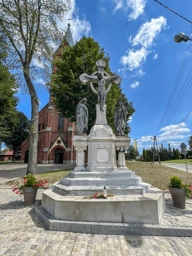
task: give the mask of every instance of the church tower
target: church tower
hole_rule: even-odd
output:
[[[74,148],[72,144],[72,139],[76,131],[76,127],[74,123],[69,122],[68,118],[61,116],[52,103],[52,99],[50,94],[49,102],[40,110],[39,115],[39,120],[38,133],[39,131],[38,140],[38,163],[48,164],[51,163],[59,164],[66,163],[73,163],[75,159],[75,152]],[[74,42],[72,36],[70,28],[70,24],[68,24],[68,27],[61,43],[59,47],[54,54],[54,58],[58,58],[62,56],[62,53],[65,48],[74,46]],[[21,158],[21,162],[27,163],[28,161],[29,144],[29,140],[27,140],[22,143]],[[56,72],[57,67],[53,65],[52,72]]]

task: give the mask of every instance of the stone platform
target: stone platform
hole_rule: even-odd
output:
[[[144,195],[117,195],[103,199],[92,199],[86,196],[66,196],[60,195],[51,189],[45,191],[42,196],[42,203],[41,207],[37,207],[36,212],[50,230],[68,231],[70,222],[70,228],[76,228],[71,232],[84,232],[84,228],[88,229],[88,233],[93,233],[93,227],[98,226],[95,232],[102,233],[99,227],[103,228],[102,223],[109,229],[112,223],[118,227],[121,223],[128,224],[159,224],[164,214],[165,208],[164,194],[158,189],[154,188]],[[96,225],[100,223],[102,225]]]
[[[97,192],[102,194],[104,185],[107,187],[108,194],[122,195],[137,194],[144,194],[150,190],[150,185],[146,183],[142,182],[141,177],[136,176],[134,172],[131,171],[126,168],[126,170],[109,172],[92,172],[84,171],[78,172],[72,171],[64,178],[59,182],[53,185],[53,190],[58,193],[64,195],[79,196],[83,196],[88,195],[90,196]]]

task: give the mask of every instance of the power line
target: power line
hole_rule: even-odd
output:
[[[170,116],[170,117],[167,122],[170,122],[172,118],[175,114],[176,111],[179,107],[184,98],[184,97],[189,89],[192,81],[192,74],[188,81],[187,86],[182,88],[181,92],[180,90],[181,95],[180,93],[176,100],[178,100],[175,104],[175,105],[172,110],[172,111],[169,116]],[[189,73],[192,73],[192,69],[191,69]]]
[[[189,117],[190,116],[192,115],[192,108],[187,114],[179,123],[180,124],[186,121]],[[161,143],[163,144],[167,139],[166,137]]]
[[[172,104],[173,104],[174,98],[178,89],[179,85],[185,70],[189,60],[189,52],[191,51],[192,43],[192,42],[190,42],[187,47],[181,66],[177,75],[176,80],[175,82],[172,90],[167,104],[160,123],[158,129],[159,130],[162,125],[165,124],[165,120],[167,120],[167,118],[170,114],[169,109]]]
[[[191,24],[192,24],[192,21],[191,21],[178,13],[166,6],[160,2],[156,0],[153,0],[164,7],[173,13],[185,20]]]
[[[179,106],[180,106],[181,102],[186,94],[191,84],[192,76],[189,75],[192,73],[192,68],[191,68],[185,81],[184,84],[177,97],[174,104],[173,105],[171,109],[170,107],[169,115],[168,113],[166,120],[165,118],[164,125],[165,125],[169,122],[170,122],[175,113]],[[187,83],[187,86],[184,85]]]
[[[190,116],[192,115],[192,108],[188,113],[183,119],[180,123],[185,122],[189,117]]]

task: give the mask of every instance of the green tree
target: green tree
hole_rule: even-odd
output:
[[[142,156],[143,156],[143,160],[146,161],[147,161],[147,153],[145,149],[143,149]]]
[[[75,46],[66,48],[63,52],[59,57],[55,56],[54,64],[57,68],[55,73],[52,75],[51,84],[51,93],[54,98],[54,103],[57,109],[61,112],[63,116],[67,117],[72,122],[76,121],[75,112],[75,108],[80,100],[85,97],[87,100],[87,104],[89,111],[89,115],[88,132],[95,123],[95,119],[96,113],[95,106],[97,102],[97,98],[95,94],[91,90],[89,85],[82,85],[79,76],[83,73],[91,74],[97,70],[96,61],[100,59],[104,59],[106,63],[105,70],[112,75],[113,75],[109,67],[109,56],[105,55],[104,49],[101,48],[98,43],[91,38],[83,37]],[[112,87],[107,96],[106,104],[107,106],[107,119],[110,126],[114,129],[114,109],[118,99],[121,95],[123,102],[128,109],[128,117],[130,117],[133,113],[135,111],[131,103],[128,102],[124,94],[122,94],[120,86],[112,83]],[[130,130],[129,126],[127,125],[126,133],[128,133]]]
[[[14,117],[15,118],[12,118],[10,122],[7,123],[7,128],[9,131],[9,136],[4,138],[4,141],[7,147],[13,150],[13,163],[15,160],[15,154],[21,151],[21,143],[28,138],[29,134],[30,127],[30,123],[28,119],[23,112],[16,111]]]
[[[129,159],[132,160],[134,159],[135,161],[137,153],[135,148],[131,145],[128,149],[128,151]]]
[[[44,66],[52,61],[53,47],[52,49],[53,43],[61,42],[61,34],[57,26],[57,21],[62,20],[63,15],[67,8],[68,0],[57,0],[53,1],[49,0],[46,1],[42,0],[5,0],[0,2],[0,36],[3,36],[9,46],[9,56],[10,64],[19,70],[22,70],[21,77],[27,86],[31,99],[31,121],[30,138],[29,155],[27,173],[35,174],[37,165],[37,155],[38,133],[38,122],[39,102],[33,80],[33,78],[37,76],[39,70],[41,75],[45,74],[47,67],[43,69],[35,67],[33,60],[44,64]]]
[[[160,145],[159,150],[160,160],[163,161],[169,160],[169,154],[167,149],[163,147],[162,143],[161,146]]]
[[[173,156],[172,150],[170,144],[169,142],[168,147],[168,157],[170,161],[172,158],[172,154]]]
[[[190,136],[188,141],[189,149],[187,156],[188,154],[188,158],[192,158],[192,136]]]
[[[177,149],[173,148],[173,159],[179,159],[180,157],[180,151]]]
[[[189,149],[192,150],[192,136],[190,136],[188,141]]]
[[[5,64],[6,62],[6,50],[5,52],[3,41],[1,41],[0,44],[0,142],[3,142],[4,137],[10,136],[9,135],[9,131],[6,126],[8,120],[10,123],[10,121],[13,117],[17,103],[17,99],[14,95],[17,88],[17,87],[14,76],[12,75],[11,74]]]
[[[143,150],[143,160],[146,161],[152,161],[153,155],[153,148],[148,150],[144,149]]]

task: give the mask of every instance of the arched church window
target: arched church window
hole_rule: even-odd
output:
[[[64,128],[64,117],[63,117],[59,115],[58,122],[58,130],[63,130]]]

